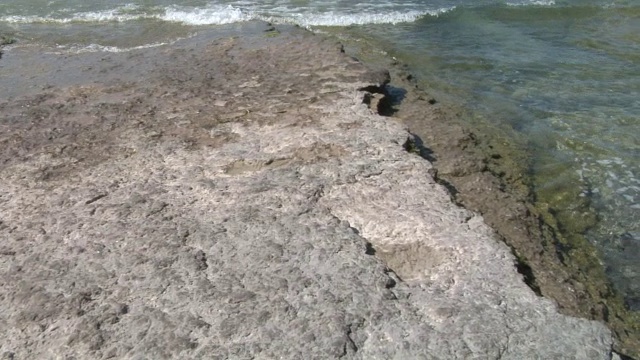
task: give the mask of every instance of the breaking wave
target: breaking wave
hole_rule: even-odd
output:
[[[219,25],[243,22],[253,20],[263,20],[278,23],[294,23],[304,27],[315,26],[342,26],[372,24],[395,24],[415,21],[426,16],[436,16],[451,11],[456,7],[420,11],[416,10],[402,11],[344,13],[329,11],[320,13],[316,12],[276,11],[261,11],[227,5],[210,5],[206,7],[196,8],[173,6],[162,8],[151,8],[144,11],[136,6],[128,5],[109,10],[93,12],[85,12],[44,16],[25,16],[15,15],[0,17],[0,22],[16,24],[56,23],[60,24],[79,23],[99,23],[122,22],[151,19],[197,26],[202,25]]]
[[[556,4],[555,0],[534,0],[532,1],[519,1],[507,2],[506,5],[509,6],[552,6],[556,5]]]

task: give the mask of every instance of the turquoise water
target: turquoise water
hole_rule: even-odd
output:
[[[218,25],[257,19],[298,24],[319,31],[342,32],[365,39],[408,64],[421,82],[454,101],[459,101],[478,118],[519,132],[532,159],[531,171],[538,201],[548,203],[554,211],[579,218],[581,213],[571,205],[583,199],[597,212],[599,222],[585,234],[601,251],[609,274],[632,308],[640,309],[640,142],[640,0],[544,1],[519,0],[509,1],[435,0],[417,1],[247,1],[111,0],[2,0],[0,4],[0,34],[7,34],[19,40],[15,47],[39,42],[59,51],[125,51],[132,48],[160,45]]]

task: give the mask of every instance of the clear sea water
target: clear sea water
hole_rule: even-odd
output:
[[[586,200],[596,212],[599,222],[585,234],[600,250],[612,280],[626,296],[631,308],[640,308],[640,0],[463,0],[335,1],[275,0],[260,1],[196,0],[0,0],[0,33],[17,39],[15,46],[40,44],[67,51],[118,51],[162,44],[217,26],[257,19],[302,25],[316,31],[328,31],[362,39],[407,63],[422,83],[469,110],[474,118],[516,131],[532,158],[531,171],[538,201],[548,203],[557,213],[567,213],[579,220],[580,211],[571,205]]]

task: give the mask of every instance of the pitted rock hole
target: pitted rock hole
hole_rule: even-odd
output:
[[[305,164],[320,162],[344,156],[348,152],[340,145],[315,143],[309,146],[296,149],[293,153],[292,157],[288,157],[276,158],[262,161],[258,160],[251,160],[243,159],[232,162],[224,167],[225,173],[231,175],[237,175],[249,172],[254,172],[266,169],[271,169],[280,167],[294,163]]]
[[[233,162],[225,167],[225,173],[231,175],[236,175],[248,172],[253,172],[258,171],[264,169],[274,168],[286,165],[290,162],[290,159],[282,158],[284,159],[271,159],[266,161],[262,161],[240,160]]]
[[[427,276],[431,269],[443,263],[446,259],[446,255],[443,250],[430,247],[418,242],[401,245],[395,245],[383,248],[377,248],[375,254],[381,258],[387,265],[392,270],[402,279],[405,281],[419,280]]]

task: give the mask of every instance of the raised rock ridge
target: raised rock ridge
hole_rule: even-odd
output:
[[[611,333],[600,323],[560,315],[551,302],[532,293],[516,270],[510,250],[496,239],[482,218],[453,204],[446,189],[432,180],[431,164],[402,147],[410,136],[402,124],[375,114],[364,102],[365,90],[386,81],[385,73],[373,72],[341,53],[335,44],[292,28],[275,37],[264,37],[257,24],[249,24],[241,37],[212,39],[203,35],[162,48],[106,56],[78,55],[57,60],[63,71],[76,72],[78,61],[92,65],[84,68],[92,82],[56,85],[0,104],[0,120],[0,346],[5,358],[88,358],[319,359],[336,358],[359,359],[611,359]],[[34,49],[4,54],[17,57]]]

